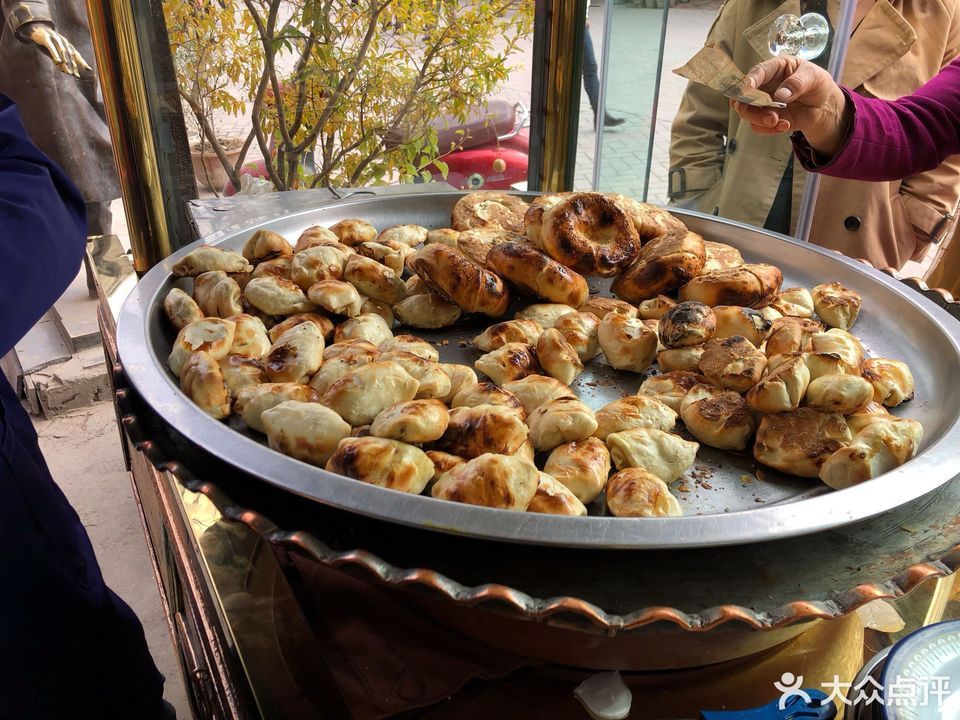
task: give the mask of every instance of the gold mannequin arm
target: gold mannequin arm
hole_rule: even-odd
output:
[[[21,42],[34,44],[52,60],[57,68],[66,73],[76,77],[80,77],[80,70],[90,70],[90,67],[73,45],[64,37],[56,31],[46,0],[2,0],[4,20]]]

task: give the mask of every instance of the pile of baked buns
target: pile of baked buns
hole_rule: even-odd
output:
[[[201,245],[173,265],[174,276],[193,278],[192,293],[175,286],[164,299],[165,314],[178,332],[168,362],[184,393],[215,419],[236,416],[281,453],[367,483],[452,501],[539,513],[586,515],[590,503],[621,517],[679,516],[682,508],[670,489],[694,464],[700,444],[752,455],[761,464],[840,489],[875,477],[913,458],[922,440],[921,425],[887,411],[914,396],[914,381],[905,362],[869,356],[851,330],[862,305],[858,293],[837,283],[782,289],[782,272],[772,265],[746,263],[734,247],[704,240],[667,211],[617,195],[587,193],[540,196],[530,203],[507,193],[474,193],[456,203],[450,229],[402,225],[379,230],[360,218],[305,230],[293,245],[275,232],[260,230],[247,240],[241,253]],[[429,342],[411,332],[451,327],[467,312],[496,320],[472,340],[478,355],[473,366],[442,362],[443,342]],[[625,397],[592,409],[570,388],[589,362],[603,362],[637,379]],[[611,278],[612,298],[590,292],[587,278]]]

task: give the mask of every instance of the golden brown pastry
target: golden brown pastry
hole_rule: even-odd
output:
[[[528,430],[520,416],[514,409],[500,405],[479,405],[472,407],[456,407],[449,411],[449,424],[442,438],[436,444],[436,448],[466,458],[474,458],[487,453],[510,455],[516,453],[527,439]]]
[[[606,441],[613,463],[618,470],[629,468],[641,468],[651,473],[668,483],[677,479],[693,465],[699,445],[695,442],[685,440],[677,435],[649,427],[638,427],[610,434]]]
[[[744,394],[757,383],[763,374],[767,364],[767,357],[743,336],[733,336],[725,338],[716,338],[704,344],[704,351],[699,362],[699,370],[712,384]]]
[[[339,238],[330,229],[320,226],[313,226],[304,230],[299,237],[294,247],[294,252],[296,253],[309,248],[326,244],[329,245],[335,245],[340,244]]]
[[[809,383],[805,396],[806,405],[820,412],[847,415],[854,413],[873,399],[873,387],[867,380],[859,376],[846,374],[828,374],[817,378]]]
[[[654,398],[658,400],[678,414],[682,400],[688,391],[695,385],[707,382],[705,377],[697,372],[685,370],[675,370],[658,375],[652,376],[643,381],[637,394]]]
[[[784,316],[804,318],[811,318],[814,313],[814,302],[810,291],[801,287],[794,287],[781,290],[770,305]]]
[[[490,228],[520,233],[524,232],[523,218],[528,206],[524,200],[518,196],[500,192],[482,191],[469,194],[460,199],[453,208],[451,219],[454,230],[462,231],[474,228]]]
[[[354,254],[348,257],[344,265],[343,274],[343,279],[352,284],[364,295],[391,305],[397,303],[405,297],[406,288],[404,283],[396,273],[388,267],[370,258],[358,254]]]
[[[359,219],[346,219],[336,223],[329,228],[338,238],[344,244],[351,247],[359,245],[364,242],[373,241],[378,235],[377,231],[369,222]]]
[[[680,288],[679,297],[681,301],[695,300],[711,306],[730,305],[759,308],[771,303],[779,291],[783,280],[782,273],[774,266],[762,264],[745,264],[740,268],[704,274],[694,278]]]
[[[539,472],[535,465],[521,458],[488,453],[456,466],[439,477],[431,490],[431,495],[435,498],[481,506],[510,510],[522,511],[526,509],[533,498],[539,485]]]
[[[622,398],[609,403],[596,412],[598,427],[594,435],[604,441],[610,434],[638,427],[652,427],[666,431],[672,430],[676,423],[677,413],[658,399],[645,395],[639,395]]]
[[[322,394],[335,381],[349,372],[361,366],[378,359],[380,352],[372,347],[368,349],[358,347],[333,357],[327,357],[326,350],[322,365],[310,380],[309,385]]]
[[[427,236],[426,244],[439,243],[456,249],[460,232],[451,228],[430,229]]]
[[[836,414],[819,413],[810,408],[801,408],[791,412],[765,415],[759,425],[753,453],[758,462],[785,472],[803,477],[817,477],[821,466],[834,452],[850,442],[851,435],[843,416]]]
[[[601,193],[590,192],[571,195],[546,210],[542,218],[541,240],[544,251],[555,260],[583,275],[589,276],[610,277],[622,272],[634,262],[640,251],[640,239],[631,220],[617,204]]]
[[[611,467],[611,460],[609,452],[604,442],[595,437],[560,445],[551,452],[544,466],[544,471],[564,485],[583,503],[590,503],[604,490]]]
[[[473,369],[466,365],[458,364],[438,363],[439,368],[448,375],[451,381],[451,389],[449,394],[445,397],[441,398],[445,403],[450,404],[459,393],[465,389],[478,384],[478,379],[476,374]]]
[[[694,387],[688,392],[681,403],[680,416],[689,432],[701,442],[712,447],[729,450],[744,450],[755,429],[754,417],[743,398],[736,392],[702,384]]]
[[[812,289],[813,305],[818,316],[830,327],[848,331],[855,322],[861,309],[862,301],[860,294],[843,286],[839,282],[818,285]]]
[[[320,280],[308,288],[307,293],[308,299],[320,308],[328,312],[349,317],[355,317],[361,314],[362,297],[353,284],[343,281],[334,279]]]
[[[758,348],[763,344],[772,331],[772,322],[755,309],[733,306],[718,306],[713,309],[716,320],[715,338],[725,338],[733,336],[742,336]]]
[[[360,339],[365,340],[376,346],[378,346],[390,338],[393,334],[388,324],[379,314],[365,313],[349,319],[337,326],[334,335],[334,340],[338,343],[344,340],[353,339]]]
[[[687,283],[701,272],[705,259],[704,241],[699,235],[683,230],[667,233],[644,246],[636,262],[612,282],[611,290],[617,297],[632,303],[638,303],[667,293]]]
[[[534,344],[544,329],[536,320],[516,319],[497,323],[488,327],[472,341],[475,347],[485,352],[493,351],[509,343],[522,343],[530,345]]]
[[[400,323],[420,329],[437,329],[454,325],[462,314],[461,308],[455,304],[447,301],[437,294],[429,292],[410,295],[393,306],[393,310]]]
[[[667,210],[647,203],[638,201],[625,195],[613,193],[606,193],[608,197],[627,214],[633,224],[642,242],[646,242],[672,231],[684,229],[685,225]]]
[[[657,334],[645,325],[643,320],[628,317],[615,313],[609,313],[602,320],[598,329],[598,342],[609,364],[616,369],[642,372],[648,368],[656,356],[657,342]]]
[[[218,318],[205,318],[187,324],[179,331],[168,360],[168,364],[171,370],[176,376],[180,377],[184,364],[194,352],[203,351],[207,352],[217,361],[224,358],[229,352],[233,344],[235,332],[235,325],[232,321]]]
[[[289,280],[292,270],[292,256],[281,256],[277,258],[259,263],[252,271],[250,279],[261,277],[278,277]]]
[[[194,299],[188,293],[174,286],[165,297],[163,304],[165,313],[173,327],[179,330],[190,323],[204,318],[204,314]]]
[[[194,277],[204,273],[218,270],[227,273],[244,273],[253,271],[253,266],[239,253],[209,245],[200,245],[171,266],[171,273],[178,277]]]
[[[476,382],[461,389],[451,400],[451,408],[466,407],[474,407],[482,405],[494,405],[506,407],[517,412],[522,419],[526,419],[526,413],[520,400],[514,393],[491,382]]]
[[[270,341],[275,342],[287,330],[295,326],[304,322],[310,322],[317,326],[325,340],[331,339],[334,332],[334,324],[327,318],[321,315],[314,313],[300,313],[287,317],[285,320],[270,327],[269,332]]]
[[[449,396],[452,385],[449,375],[440,368],[439,364],[405,351],[391,351],[380,354],[379,360],[397,362],[412,376],[420,383],[415,398],[420,399],[439,399]]]
[[[343,439],[325,466],[327,470],[374,485],[413,494],[420,494],[434,475],[433,464],[421,449],[398,441],[369,436],[360,438],[352,437]]]
[[[420,383],[413,377],[398,363],[387,360],[376,360],[362,365],[350,371],[330,384],[322,395],[322,403],[331,408],[353,426],[369,425],[385,409],[397,403],[415,399]]]
[[[742,256],[739,250],[727,244],[704,240],[705,260],[701,273],[702,274],[735,269],[741,267],[744,263]]]
[[[577,353],[581,361],[586,362],[597,356],[600,352],[598,334],[600,319],[591,312],[576,312],[561,316],[554,325],[554,329],[558,331]]]
[[[539,363],[544,372],[569,386],[583,371],[584,366],[576,350],[571,346],[557,329],[551,328],[542,333],[535,346],[535,352]]]
[[[884,358],[868,358],[863,363],[862,375],[873,387],[873,400],[889,407],[894,407],[913,398],[915,393],[915,381],[907,364],[901,361]]]
[[[667,312],[678,304],[670,298],[664,295],[658,295],[656,297],[644,300],[638,304],[636,311],[638,316],[643,320],[652,319],[658,320]]]
[[[573,194],[569,192],[546,194],[538,196],[532,200],[524,215],[524,229],[527,240],[536,247],[542,249],[542,225],[544,213],[551,207],[560,202],[565,198]]]
[[[638,311],[636,307],[624,301],[598,295],[594,295],[583,304],[578,311],[590,313],[594,315],[601,320],[610,312],[614,312],[625,315],[628,317],[638,317]]]
[[[314,311],[315,307],[307,298],[303,291],[293,282],[280,277],[270,276],[264,276],[251,279],[244,290],[243,295],[245,300],[254,307],[269,315],[280,316],[287,316],[297,313]]]
[[[231,396],[235,396],[241,389],[268,382],[268,379],[260,359],[241,355],[228,355],[219,362],[224,381],[229,389]]]
[[[682,516],[682,509],[679,503],[671,493],[666,483],[654,474],[639,468],[627,468],[617,473],[608,481],[606,496],[607,507],[615,517],[672,517]]]
[[[194,281],[194,299],[205,317],[229,317],[243,312],[240,286],[235,280],[222,271],[212,271],[197,276]]]
[[[485,375],[499,385],[540,371],[540,366],[534,350],[530,345],[513,342],[504,345],[497,349],[483,355],[477,359],[474,366],[477,371]]]
[[[581,501],[568,489],[554,478],[544,472],[540,472],[538,486],[534,496],[527,508],[528,512],[547,514],[573,516],[587,516],[587,510]]]
[[[442,451],[434,450],[425,450],[426,454],[434,466],[434,473],[433,480],[438,479],[441,475],[459,465],[465,464],[467,459]]]
[[[490,228],[475,228],[462,231],[458,238],[456,248],[468,259],[481,267],[487,267],[487,255],[492,248],[502,242],[508,242],[523,237],[517,233]]]
[[[432,293],[428,285],[419,276],[414,274],[409,277],[405,282],[405,288],[407,299],[408,299],[412,296],[420,294],[428,294]]]
[[[243,257],[253,264],[283,256],[292,255],[294,251],[291,245],[279,233],[262,229],[255,232],[245,243],[242,250]]]
[[[844,417],[852,434],[855,435],[867,426],[876,422],[884,422],[898,419],[891,415],[883,405],[874,401],[869,403],[855,413]]]
[[[818,320],[793,317],[785,317],[773,321],[771,332],[766,341],[765,351],[768,357],[795,352],[806,352],[810,350],[812,337],[823,330],[823,326]]]
[[[835,355],[841,359],[843,372],[856,375],[860,375],[864,364],[865,354],[863,347],[858,339],[842,329],[833,328],[825,332],[814,334],[810,339],[812,352]]]
[[[505,242],[494,246],[485,257],[487,266],[503,278],[548,301],[578,307],[589,298],[589,290],[586,279],[581,275],[552,259],[542,252],[530,245],[518,243]]]
[[[395,317],[391,306],[380,301],[361,295],[361,314],[373,314],[378,315],[384,320],[388,327],[392,328],[395,323]]]
[[[769,320],[771,323],[783,317],[785,315],[773,307],[769,305],[757,309],[765,319]]]
[[[229,318],[235,325],[234,341],[229,352],[233,355],[241,355],[256,358],[260,358],[270,350],[271,342],[263,322],[258,318],[242,313]]]
[[[272,346],[263,359],[265,370],[271,382],[292,382],[306,384],[321,365],[324,347],[323,337],[315,325],[311,323],[302,323],[285,332]]]
[[[539,324],[542,329],[547,329],[555,326],[556,322],[565,315],[577,312],[575,308],[566,305],[555,303],[540,303],[527,306],[516,313],[515,318],[519,320],[532,320]]]
[[[376,238],[377,242],[384,243],[385,241],[401,243],[409,247],[413,247],[421,244],[427,241],[428,235],[428,230],[424,227],[414,224],[404,224],[390,227],[382,231]]]
[[[435,293],[457,305],[467,312],[478,312],[494,317],[502,316],[506,312],[510,298],[508,288],[497,275],[471,262],[459,251],[440,244],[432,244],[424,247],[412,255],[409,262],[411,267]]]
[[[289,279],[296,284],[305,292],[316,283],[325,280],[341,280],[343,276],[343,268],[347,257],[335,248],[327,246],[315,246],[297,253],[293,257],[291,264]]]
[[[533,374],[517,380],[504,383],[503,388],[509,391],[518,398],[521,403],[525,416],[529,417],[536,409],[552,400],[565,397],[576,397],[572,390],[555,378],[537,374]]]
[[[183,368],[180,378],[181,390],[197,405],[205,412],[216,419],[226,418],[231,412],[230,392],[226,384],[219,364],[208,352],[198,351],[190,355]]]
[[[378,347],[372,343],[366,340],[358,338],[342,339],[326,347],[324,351],[324,360],[326,361],[345,356],[351,356],[358,353],[368,354],[372,353],[375,356],[379,356],[380,352]]]
[[[848,445],[835,451],[820,467],[819,477],[826,484],[836,490],[843,489],[867,480],[875,478],[898,467],[914,457],[918,451],[923,438],[923,429],[919,422],[906,419],[894,419],[887,422],[873,423],[861,430]]]
[[[233,406],[233,412],[238,415],[248,427],[264,434],[265,428],[262,422],[262,414],[267,410],[289,400],[294,400],[304,402],[320,402],[320,396],[316,391],[308,386],[294,383],[265,383],[241,389],[236,395]]]
[[[699,363],[704,351],[704,345],[676,348],[667,348],[657,353],[657,363],[661,373],[669,373],[677,371],[699,371]]]
[[[598,425],[593,410],[575,398],[564,397],[544,403],[528,416],[527,422],[530,432],[530,439],[536,449],[542,451],[548,451],[562,444],[586,439],[596,432]]]
[[[745,398],[748,405],[755,410],[765,413],[786,412],[796,410],[803,399],[810,381],[810,373],[801,355],[786,359],[774,369],[769,371],[750,389]]]
[[[421,338],[415,335],[407,334],[398,334],[384,341],[379,347],[382,352],[399,351],[411,353],[431,362],[437,362],[439,359],[439,352],[432,344]]]
[[[420,444],[435,441],[442,437],[447,429],[449,421],[449,411],[442,401],[434,399],[417,399],[398,403],[382,411],[374,420],[370,427],[370,435],[379,437],[392,439],[414,444]]]
[[[683,302],[667,310],[659,320],[659,339],[666,348],[686,347],[704,344],[714,336],[716,328],[716,318],[712,309],[704,304],[695,302]]]
[[[261,418],[271,448],[286,455],[305,462],[322,467],[331,457],[341,440],[350,436],[352,428],[334,411],[316,402],[305,402],[290,400],[281,403],[263,412]]]

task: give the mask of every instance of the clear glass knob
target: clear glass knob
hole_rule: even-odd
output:
[[[829,41],[829,26],[826,18],[816,13],[807,13],[800,17],[793,15],[781,15],[772,25],[768,34],[769,49],[773,56],[794,56],[807,60],[812,60],[820,56],[826,48]]]

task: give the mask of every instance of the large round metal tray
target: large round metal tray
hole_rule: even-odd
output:
[[[599,516],[572,518],[492,510],[399,493],[345,478],[276,453],[265,446],[263,438],[209,418],[182,394],[165,363],[174,335],[162,314],[162,299],[176,283],[188,288],[190,281],[173,278],[168,269],[194,246],[186,247],[146,273],[127,301],[118,320],[118,354],[132,385],[163,419],[213,455],[289,491],[335,507],[389,521],[440,531],[515,542],[580,547],[625,548],[662,548],[725,545],[773,540],[838,527],[883,513],[935,490],[960,472],[956,448],[960,447],[960,331],[956,321],[941,309],[881,273],[827,251],[740,224],[694,213],[677,211],[690,228],[707,238],[737,246],[747,261],[774,263],[784,271],[786,287],[838,281],[861,292],[864,307],[854,330],[871,354],[903,358],[911,367],[917,383],[916,399],[896,413],[922,421],[926,433],[920,455],[906,465],[877,479],[840,492],[830,491],[817,481],[786,477],[763,467],[761,473],[750,457],[702,449],[693,476],[674,485],[686,516],[642,520]],[[363,217],[379,227],[414,222],[430,227],[447,226],[452,206],[462,194],[442,192],[348,200],[319,209],[286,214],[207,239],[217,245],[238,249],[254,229],[269,228],[294,240],[306,226],[328,225],[348,217]],[[594,361],[574,385],[583,400],[595,408],[636,390],[642,377],[613,371],[600,360]],[[490,321],[470,318],[452,331],[418,334],[438,344],[442,361],[472,363],[479,353],[461,345]],[[603,512],[600,503],[590,513]]]

